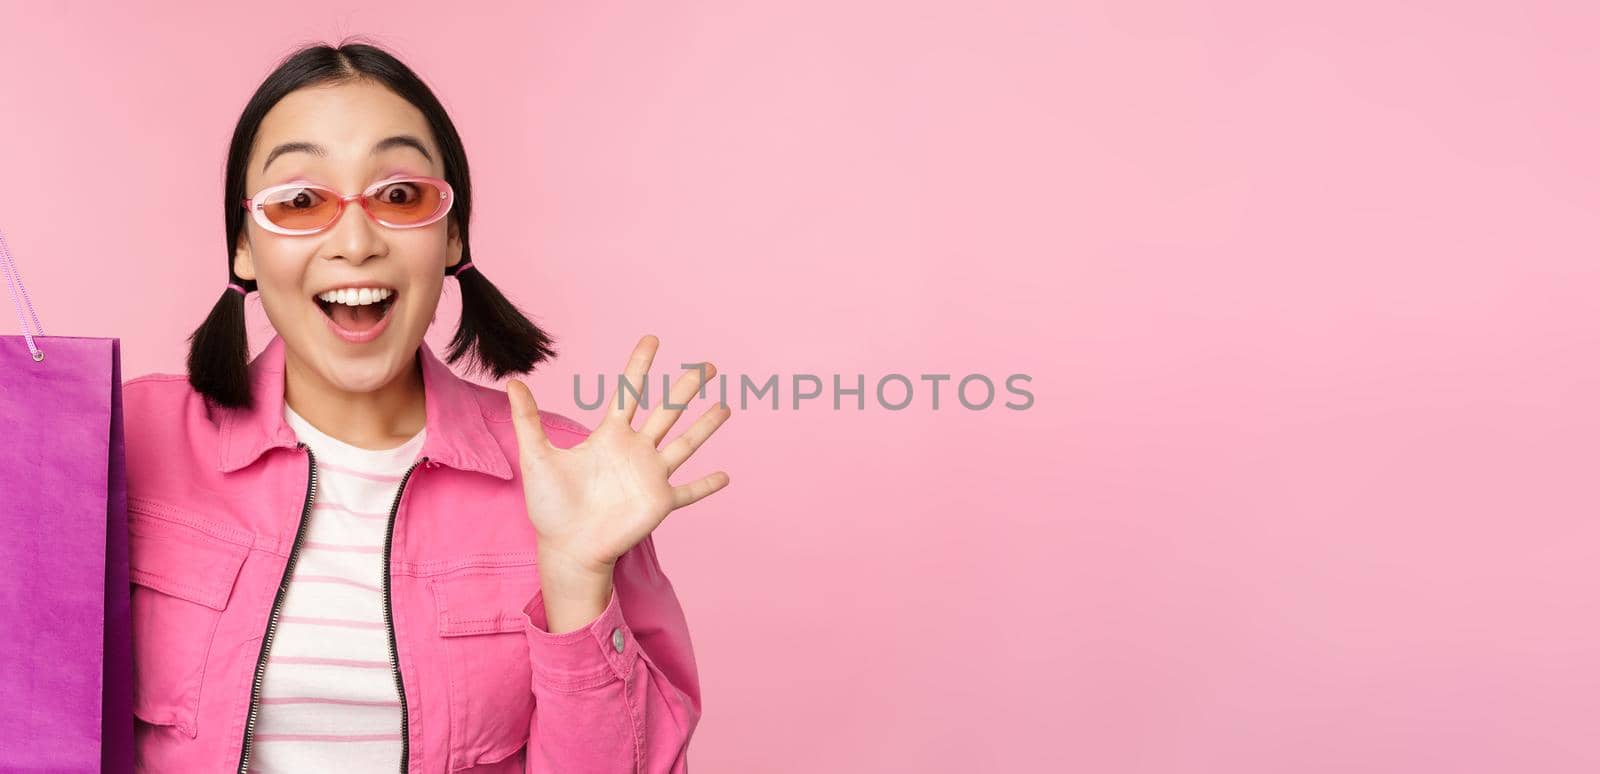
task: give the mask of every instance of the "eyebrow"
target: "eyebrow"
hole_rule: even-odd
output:
[[[279,156],[293,152],[303,152],[324,158],[328,156],[327,149],[315,143],[303,141],[294,141],[278,145],[269,153],[262,167],[262,173]],[[415,149],[432,163],[434,159],[418,138],[411,135],[396,135],[385,138],[374,145],[370,155],[376,155],[395,147],[409,147]]]

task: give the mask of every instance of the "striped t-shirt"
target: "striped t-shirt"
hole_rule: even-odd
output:
[[[401,753],[400,705],[391,666],[388,636],[383,614],[383,551],[390,510],[402,476],[419,455],[426,428],[399,447],[383,450],[363,450],[322,433],[285,404],[285,420],[316,456],[317,491],[269,653],[251,755],[251,771],[266,774],[332,770],[347,774],[398,771]]]

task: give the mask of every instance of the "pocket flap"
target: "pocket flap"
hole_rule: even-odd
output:
[[[531,564],[512,572],[474,573],[435,578],[432,583],[438,614],[438,634],[447,637],[523,631],[526,618],[524,608],[534,595],[538,587],[536,566]]]
[[[134,583],[220,611],[225,609],[233,587],[249,551],[249,545],[155,513],[130,501],[129,544],[130,580]]]

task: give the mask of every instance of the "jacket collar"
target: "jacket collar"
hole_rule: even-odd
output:
[[[509,462],[495,437],[490,432],[471,383],[460,378],[435,356],[425,340],[418,347],[425,394],[426,436],[419,454],[432,462],[467,471],[478,471],[507,481],[512,478]],[[248,366],[254,406],[248,409],[221,409],[218,469],[226,473],[246,467],[271,448],[297,446],[298,439],[284,417],[285,341],[276,333],[266,347]]]

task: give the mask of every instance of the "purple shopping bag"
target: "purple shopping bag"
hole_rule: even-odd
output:
[[[119,339],[111,338],[44,336],[1,233],[0,266],[24,332],[22,336],[0,336],[0,772],[132,772],[133,765],[132,671]]]

